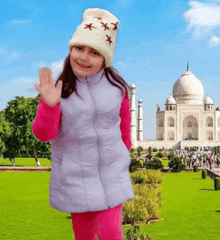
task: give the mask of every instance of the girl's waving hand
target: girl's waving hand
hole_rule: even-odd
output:
[[[50,69],[48,68],[42,68],[39,70],[39,74],[40,84],[35,84],[35,88],[39,91],[45,103],[46,103],[51,106],[53,106],[57,104],[60,100],[62,88],[62,80],[61,80],[58,82],[56,87],[55,88],[54,82],[52,78],[52,73]]]

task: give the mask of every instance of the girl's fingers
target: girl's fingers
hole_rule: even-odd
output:
[[[40,82],[41,83],[43,84],[41,85],[46,85],[51,83],[52,80],[53,82],[52,77],[52,73],[50,69],[48,68],[42,68],[39,70]]]
[[[45,81],[43,73],[43,68],[42,68],[40,69],[39,70],[39,76],[40,84],[41,86],[45,85]]]
[[[42,76],[44,80],[44,84],[49,84],[49,80],[47,67],[46,69],[45,67],[42,71]]]

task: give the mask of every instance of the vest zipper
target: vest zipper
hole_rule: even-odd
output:
[[[107,195],[104,187],[102,181],[100,172],[100,168],[99,171],[100,180],[104,194],[105,201],[106,205],[108,208],[109,210],[110,206],[108,206],[108,203],[106,195],[107,197]],[[98,135],[95,129],[94,124],[94,115],[93,117],[93,128],[96,133],[97,137],[97,144],[99,155],[99,161],[100,159],[100,155],[101,157],[98,143]],[[89,90],[89,87],[88,90],[93,101],[94,104],[94,100]],[[87,85],[88,83],[87,77],[86,76]]]
[[[88,82],[87,77],[86,78],[85,76],[86,80],[88,86],[89,80]]]

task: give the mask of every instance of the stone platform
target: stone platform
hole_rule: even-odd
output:
[[[22,167],[6,166],[0,166],[0,171],[51,171],[51,167]]]

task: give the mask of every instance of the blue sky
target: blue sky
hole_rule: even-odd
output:
[[[220,105],[220,28],[220,0],[205,1],[165,0],[114,0],[110,1],[90,0],[71,1],[67,0],[58,1],[32,0],[9,0],[1,2],[0,31],[0,110],[7,106],[7,102],[17,96],[34,97],[39,93],[32,89],[34,82],[38,82],[38,68],[45,66],[49,67],[55,72],[61,67],[64,59],[68,54],[68,43],[77,26],[81,23],[83,11],[87,8],[97,7],[107,9],[117,16],[121,20],[113,64],[130,86],[133,82],[136,86],[136,104],[141,97],[143,101],[144,127],[144,139],[155,139],[156,133],[156,102],[163,111],[166,99],[172,92],[172,88],[175,82],[186,70],[187,61],[189,61],[190,69],[202,83],[204,87],[205,96],[208,94],[216,104]]]

